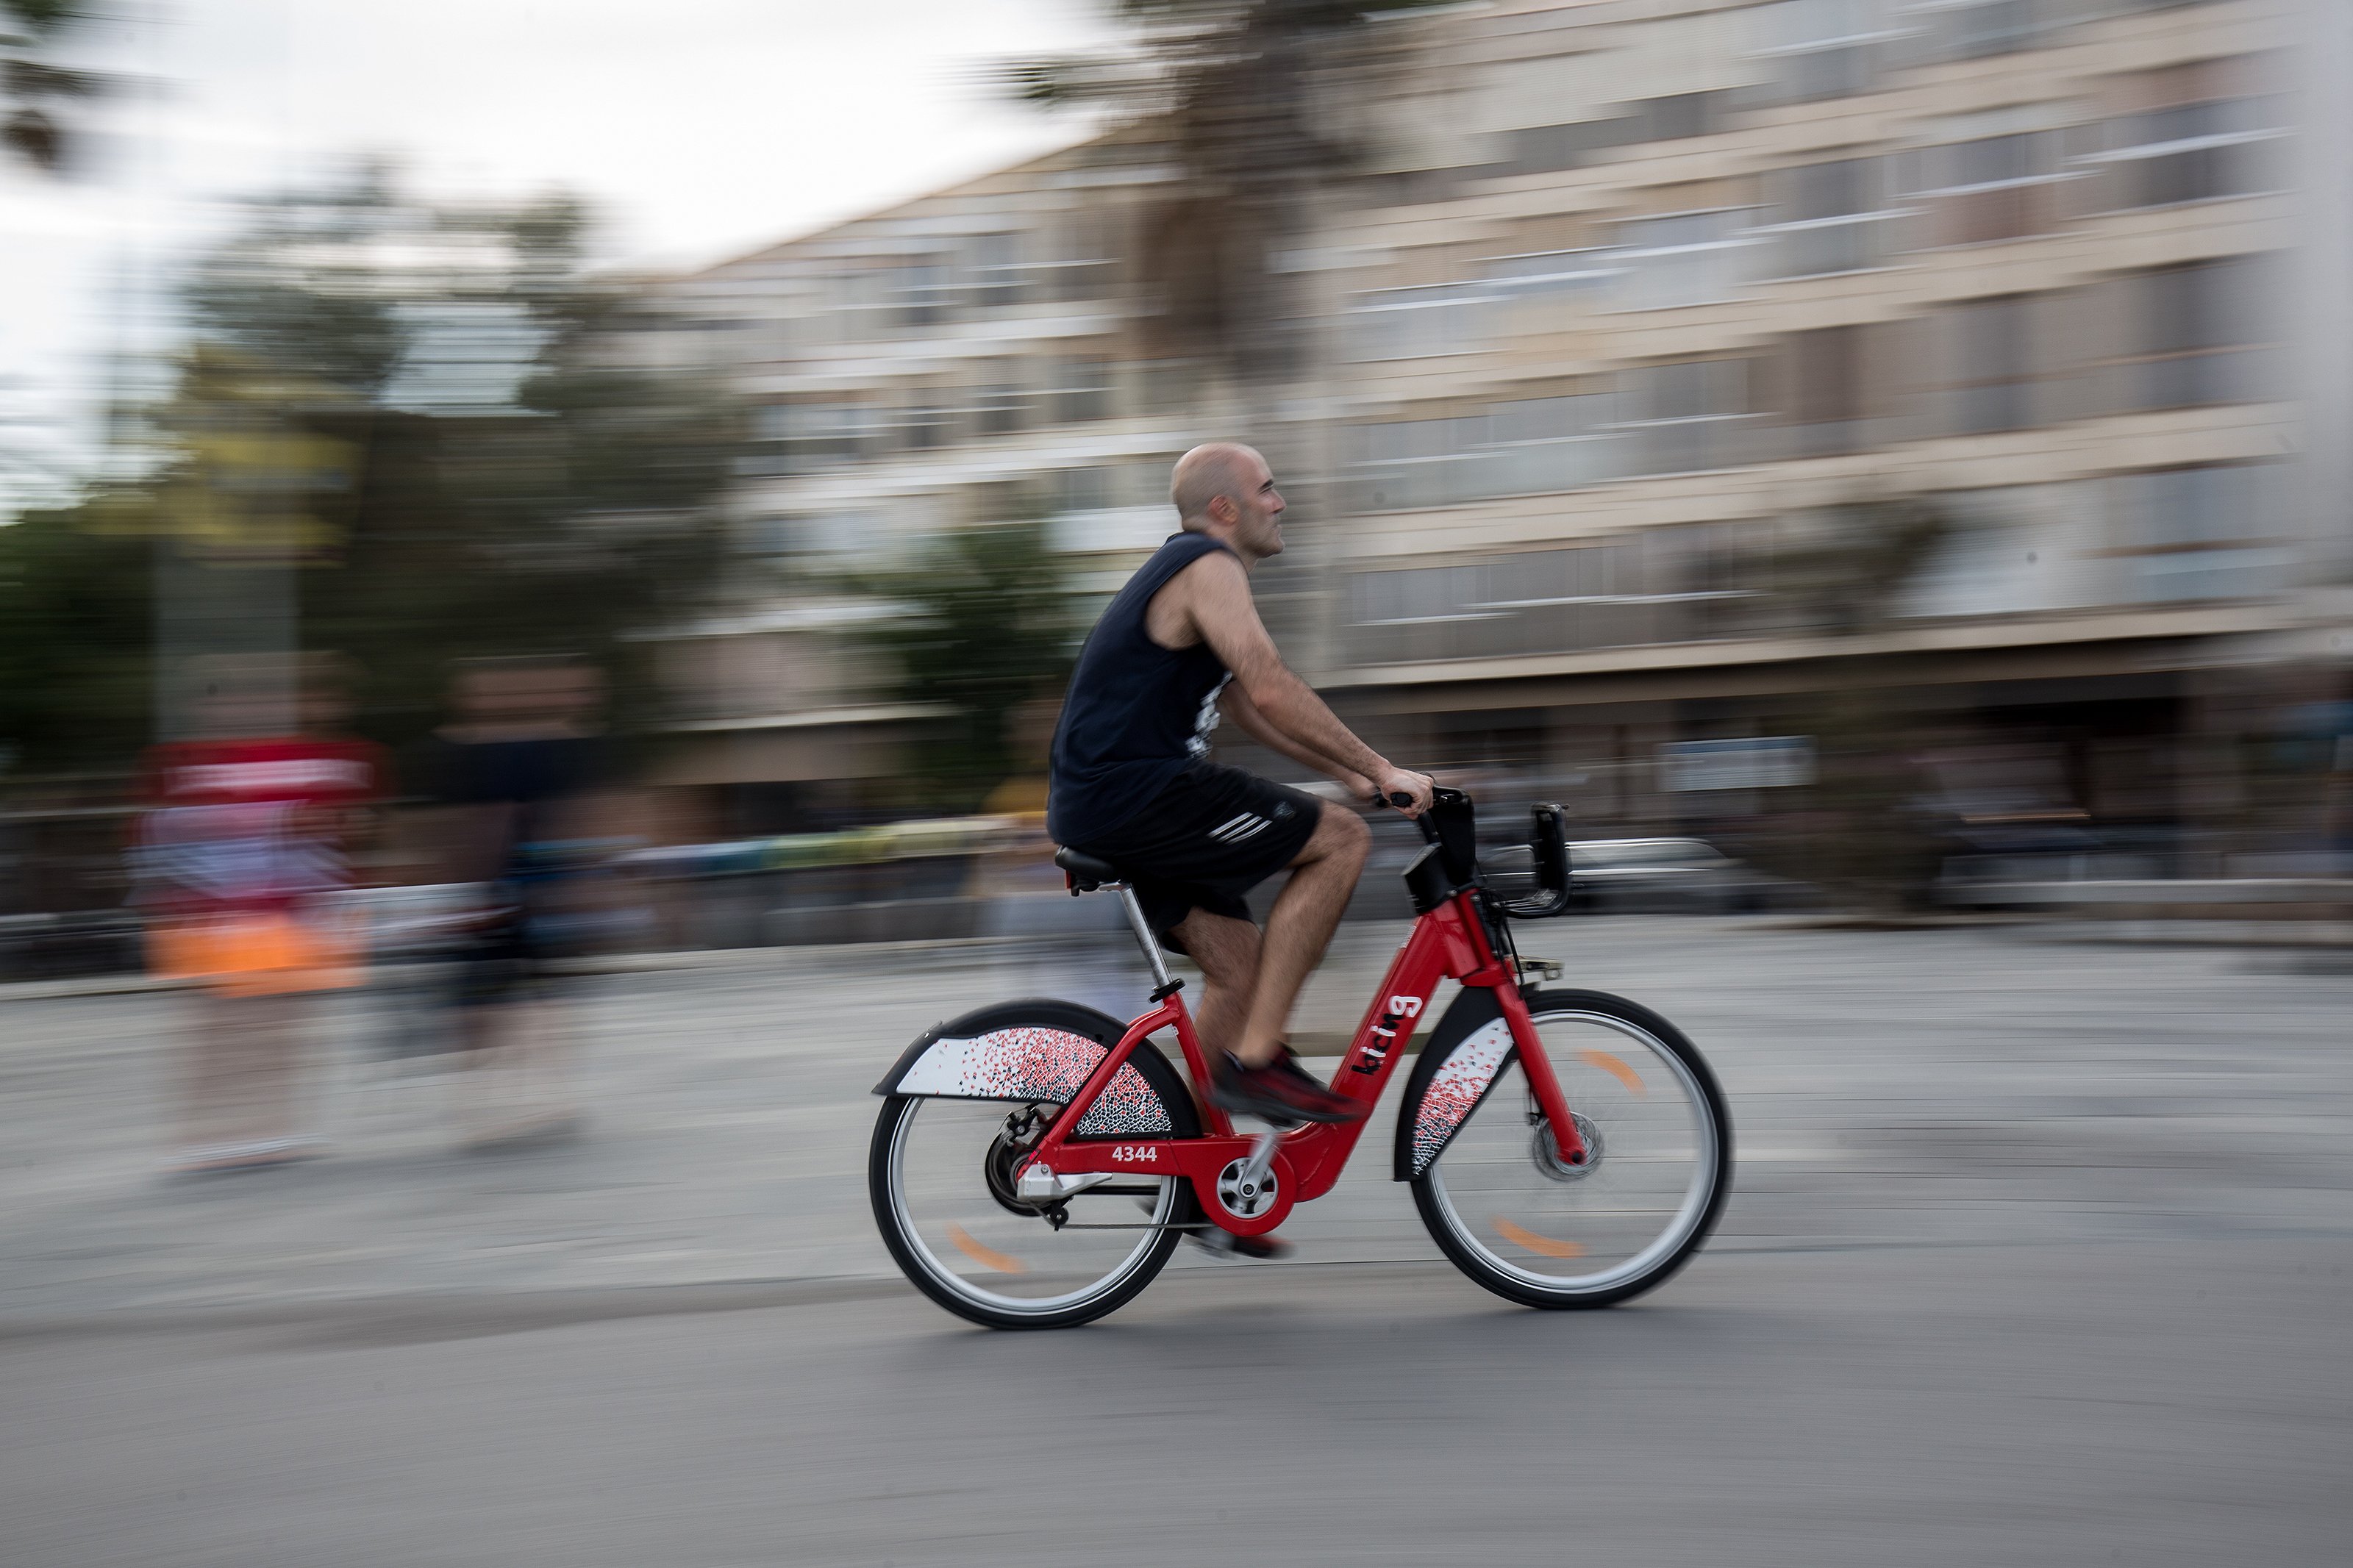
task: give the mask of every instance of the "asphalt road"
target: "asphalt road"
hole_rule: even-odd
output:
[[[595,1122],[577,1142],[491,1157],[452,1146],[445,1080],[371,1056],[387,999],[347,1001],[322,1020],[319,1117],[332,1157],[269,1175],[172,1184],[154,1173],[179,1002],[164,995],[0,1000],[0,1564],[479,1564],[1563,1563],[1578,1564],[2332,1563],[2353,1559],[2353,1361],[2343,1329],[2353,1244],[2353,972],[2327,956],[2091,946],[2033,931],[1845,933],[1714,921],[1557,921],[1528,943],[1683,1022],[1720,1069],[1740,1138],[1735,1197],[1710,1247],[1652,1297],[1606,1314],[1533,1314],[1487,1297],[1441,1263],[1376,1158],[1289,1224],[1296,1263],[1180,1263],[1113,1319],[1062,1335],[990,1335],[947,1318],[892,1275],[862,1205],[868,1085],[907,1037],[960,1004],[1054,987],[1122,1005],[1134,975],[1016,951],[742,955],[710,967],[608,977],[575,999]],[[1396,933],[1356,927],[1311,990],[1302,1022],[1354,1014]]]
[[[108,1332],[37,1331],[0,1343],[0,1559],[21,1564],[666,1565],[1298,1563],[1835,1565],[2333,1563],[2346,1561],[2352,1360],[2344,1352],[2346,1244],[2264,1241],[1878,1248],[1709,1258],[1648,1303],[1596,1315],[1522,1312],[1430,1265],[1227,1266],[1169,1277],[1113,1321],[1054,1336],[969,1331],[887,1284],[687,1289],[551,1300],[324,1308],[241,1326]]]

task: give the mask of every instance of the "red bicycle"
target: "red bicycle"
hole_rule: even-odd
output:
[[[1509,922],[1566,910],[1572,888],[1561,809],[1536,805],[1530,840],[1478,859],[1470,797],[1443,789],[1420,822],[1428,845],[1403,874],[1417,916],[1332,1079],[1339,1091],[1377,1102],[1444,979],[1461,984],[1408,1076],[1397,1122],[1393,1164],[1437,1245],[1473,1280],[1514,1302],[1548,1309],[1608,1307],[1653,1288],[1688,1258],[1712,1227],[1728,1192],[1732,1158],[1729,1116],[1710,1068],[1677,1028],[1641,1005],[1601,993],[1524,984],[1525,971],[1559,969],[1517,956]],[[1073,892],[1115,889],[1155,978],[1152,1009],[1127,1024],[1066,1000],[1029,999],[987,1006],[934,1028],[913,1042],[873,1091],[885,1098],[870,1149],[870,1194],[881,1236],[910,1280],[948,1310],[994,1328],[1075,1326],[1116,1310],[1151,1283],[1187,1232],[1207,1242],[1267,1233],[1335,1184],[1366,1121],[1237,1132],[1223,1111],[1190,1093],[1152,1037],[1172,1031],[1195,1084],[1208,1083],[1208,1064],[1180,993],[1134,896],[1115,867],[1066,848],[1056,856]]]

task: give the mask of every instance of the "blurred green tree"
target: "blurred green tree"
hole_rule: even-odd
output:
[[[655,701],[648,635],[693,617],[722,580],[721,500],[738,447],[733,407],[699,383],[632,363],[628,296],[588,273],[583,211],[564,200],[499,208],[444,208],[406,197],[379,173],[341,184],[259,205],[248,226],[205,262],[190,285],[191,335],[171,397],[140,413],[147,477],[91,490],[81,501],[0,529],[0,592],[27,614],[0,614],[0,679],[20,671],[82,701],[0,692],[0,743],[17,746],[19,771],[107,758],[124,764],[151,731],[147,670],[159,553],[220,575],[276,562],[298,571],[301,646],[346,654],[358,673],[359,728],[396,745],[437,722],[452,658],[543,652],[583,652],[607,666],[626,724]]]
[[[871,634],[880,651],[896,662],[899,699],[949,710],[909,761],[934,808],[971,812],[1023,764],[1013,736],[1017,715],[1028,703],[1055,694],[1067,678],[1075,651],[1071,600],[1060,557],[1050,549],[1044,527],[1031,521],[966,527],[937,540],[913,565],[871,579],[866,589],[895,608]]]
[[[89,99],[115,86],[114,79],[103,73],[70,68],[58,62],[59,45],[97,15],[97,8],[77,0],[0,0],[0,142],[12,153],[49,174],[68,168],[75,143],[69,126],[58,116],[60,100]]]
[[[149,642],[153,617],[148,544],[142,540],[116,537],[90,530],[81,507],[33,510],[0,531],[0,776],[38,769],[47,773],[121,769],[151,737]]]
[[[1837,902],[1877,919],[1924,908],[1946,848],[1927,799],[1929,783],[1916,759],[1926,735],[1907,683],[1879,679],[1861,649],[1846,654],[1836,646],[1893,630],[1910,586],[1953,531],[1946,510],[1926,498],[1860,499],[1822,509],[1810,535],[1776,553],[1768,568],[1774,616],[1787,628],[1833,640],[1826,684],[1795,703],[1788,719],[1814,740],[1817,773],[1811,784],[1778,792],[1778,807],[1758,829],[1731,847],[1778,874],[1811,884]],[[1751,580],[1767,580],[1766,563],[1756,563]]]

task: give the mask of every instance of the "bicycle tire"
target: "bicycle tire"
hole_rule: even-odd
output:
[[[869,1155],[870,1201],[885,1246],[911,1283],[939,1306],[966,1321],[1000,1330],[1073,1328],[1120,1309],[1147,1287],[1164,1268],[1189,1226],[1201,1218],[1190,1184],[1179,1176],[1164,1178],[1166,1197],[1156,1218],[1162,1228],[1100,1279],[1034,1309],[963,1279],[925,1241],[904,1189],[907,1142],[923,1106],[944,1096],[892,1094],[886,1097],[876,1121]],[[950,1030],[1036,1028],[1079,1034],[1109,1048],[1123,1028],[1109,1017],[1070,1003],[1039,1000],[987,1007],[947,1026]],[[1175,1070],[1156,1048],[1145,1042],[1129,1058],[1166,1110],[1174,1130],[1166,1136],[1198,1137],[1199,1127],[1195,1102]],[[975,1194],[987,1194],[986,1176],[974,1169]],[[1012,1206],[988,1195],[985,1201],[1000,1210]],[[1006,1100],[981,1102],[1002,1105],[1053,1102]],[[976,1196],[971,1207],[981,1212],[982,1200]]]
[[[1658,1014],[1621,997],[1585,990],[1531,990],[1525,996],[1536,1025],[1568,1020],[1595,1022],[1648,1044],[1654,1054],[1669,1062],[1697,1111],[1694,1134],[1695,1174],[1669,1230],[1623,1268],[1597,1275],[1589,1285],[1571,1279],[1549,1283],[1528,1269],[1514,1267],[1481,1240],[1447,1190],[1445,1172],[1452,1143],[1411,1183],[1416,1206],[1432,1240],[1464,1274],[1491,1292],[1521,1305],[1546,1310],[1594,1310],[1613,1306],[1651,1290],[1681,1268],[1712,1232],[1730,1191],[1733,1164],[1732,1128],[1727,1107],[1711,1068],[1687,1037]],[[1464,1118],[1465,1128],[1483,1111],[1498,1116],[1511,1114],[1496,1105],[1492,1088]],[[1496,1075],[1499,1083],[1514,1064],[1509,1060]]]

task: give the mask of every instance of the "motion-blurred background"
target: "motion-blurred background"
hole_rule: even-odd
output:
[[[2353,835],[2353,636],[2342,431],[2352,375],[2342,15],[2317,0],[1778,0],[1774,3],[997,6],[999,34],[905,47],[927,76],[868,80],[856,111],[812,89],[838,133],[729,146],[758,123],[724,106],[695,134],[695,71],[714,43],[789,48],[783,95],[843,43],[806,16],[681,13],[704,53],[649,52],[633,103],[569,104],[589,145],[641,110],[682,185],[744,193],[691,239],[772,234],[712,264],[646,267],[681,236],[599,227],[594,168],[569,191],[404,167],[397,125],[239,164],[172,145],[220,132],[186,108],[239,40],[299,84],[304,20],[240,8],[9,1],[6,121],[20,270],[0,546],[0,972],[32,978],[136,963],[134,834],[156,742],[296,735],[296,689],[331,660],[328,732],[385,747],[377,805],[427,797],[413,749],[450,717],[453,660],[568,655],[606,672],[612,849],[666,891],[630,940],[661,946],[986,931],[988,899],[1043,889],[1027,850],[1060,679],[1095,608],[1167,529],[1166,469],[1196,440],[1240,436],[1267,450],[1293,504],[1261,596],[1287,654],[1377,746],[1509,799],[1561,798],[1605,867],[1704,908],[1806,902],[1880,912],[2012,904],[2324,910]],[[457,102],[467,135],[497,147],[496,77],[437,12],[444,50],[402,57],[419,136]],[[588,49],[624,53],[623,16],[596,8],[501,35],[520,104]],[[381,816],[350,848],[360,886],[434,880]],[[961,158],[1045,144],[915,196],[806,226]],[[225,668],[261,694],[226,731],[195,712]],[[857,152],[860,121],[900,113],[924,136]]]
[[[2353,5],[2344,0],[0,0],[0,1498],[13,1563],[976,1563],[1203,1560],[1516,1563],[1577,1553],[1634,1563],[2325,1563],[2344,1557],[2353,892]],[[1739,1134],[1733,1200],[1696,1263],[1638,1309],[1553,1316],[1504,1308],[1445,1268],[1376,1147],[1286,1227],[1307,1268],[1202,1259],[1083,1334],[976,1341],[905,1286],[868,1217],[870,1087],[916,1033],[987,1001],[1055,994],[1132,1016],[1148,986],[1112,900],[1065,897],[1043,834],[1044,756],[1067,670],[1099,606],[1169,529],[1169,465],[1208,438],[1261,447],[1291,505],[1256,593],[1285,655],[1383,754],[1472,791],[1498,837],[1542,798],[1568,809],[1581,917],[1520,926],[1523,948],[1674,1018],[1720,1072]],[[1297,1013],[1302,1054],[1329,1056],[1395,948],[1411,828],[1386,812],[1358,900]]]

